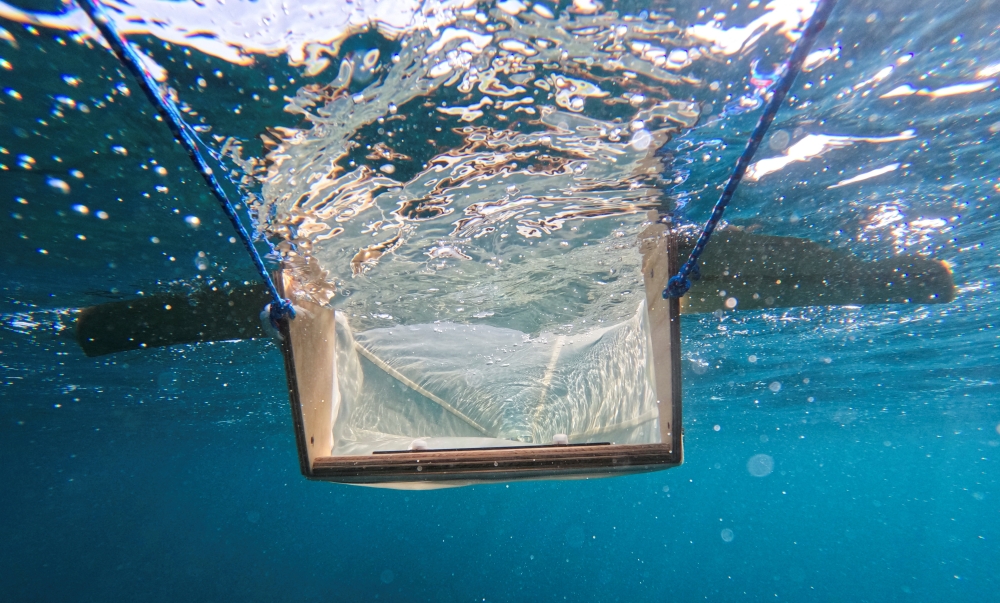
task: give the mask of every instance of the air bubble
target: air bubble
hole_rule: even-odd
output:
[[[652,137],[649,131],[642,129],[638,129],[633,135],[630,143],[633,148],[639,151],[643,151],[649,148],[652,142]]]
[[[50,177],[47,181],[48,185],[64,194],[70,194],[70,187],[65,181],[55,178]]]

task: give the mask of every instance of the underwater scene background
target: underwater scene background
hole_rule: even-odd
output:
[[[693,314],[682,317],[686,463],[668,471],[614,479],[511,483],[422,492],[380,490],[306,481],[299,473],[280,351],[269,339],[217,342],[86,358],[73,339],[73,314],[81,307],[158,292],[228,287],[256,280],[254,269],[224,215],[135,84],[72,3],[0,1],[0,271],[0,599],[14,601],[562,601],[732,600],[911,601],[997,600],[1000,551],[1000,326],[997,197],[1000,192],[1000,3],[840,1],[726,216],[730,228],[806,239],[874,261],[912,253],[948,262],[959,292],[951,303],[790,308]],[[298,269],[315,294],[369,326],[467,305],[488,322],[509,302],[486,294],[466,297],[456,267],[487,267],[533,241],[591,259],[583,237],[629,237],[653,208],[692,223],[703,222],[757,118],[766,91],[813,6],[806,1],[716,3],[558,2],[176,2],[104,3],[226,168],[230,195],[242,195],[262,250]],[[381,305],[395,269],[405,261],[435,272],[446,285],[438,303]],[[596,317],[626,312],[613,303],[635,287],[626,277],[611,282]],[[300,182],[276,177],[275,164],[317,175]],[[544,306],[527,322],[576,320]]]

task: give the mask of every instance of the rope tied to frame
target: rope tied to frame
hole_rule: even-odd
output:
[[[240,220],[233,206],[198,147],[199,140],[184,121],[176,105],[163,92],[143,64],[137,53],[119,33],[116,26],[99,5],[99,0],[77,0],[80,6],[110,46],[115,55],[131,72],[146,95],[170,129],[176,140],[180,143],[222,207],[239,236],[273,299],[268,308],[270,323],[277,329],[279,321],[284,317],[295,318],[295,311],[290,300],[281,297],[247,231]]]
[[[815,40],[824,27],[836,3],[836,0],[819,0],[800,38],[795,45],[780,78],[775,85],[759,119],[722,192],[689,257],[676,274],[669,279],[662,295],[664,299],[681,297],[691,288],[691,281],[699,278],[698,262],[714,231],[723,217],[724,212],[734,194],[763,138],[774,119],[802,66]]]

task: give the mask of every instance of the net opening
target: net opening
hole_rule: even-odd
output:
[[[648,221],[628,250],[642,274],[643,291],[633,318],[572,336],[524,338],[525,343],[510,353],[510,361],[477,383],[468,376],[478,374],[468,361],[451,353],[456,341],[472,349],[500,345],[513,330],[481,324],[405,325],[355,332],[342,311],[314,303],[297,294],[295,277],[288,270],[275,273],[281,295],[294,301],[298,317],[279,322],[288,387],[301,471],[309,479],[402,488],[426,488],[529,479],[592,478],[660,470],[680,465],[683,459],[680,366],[680,301],[661,297],[667,278],[677,270],[678,251],[675,235],[655,212],[649,212]]]

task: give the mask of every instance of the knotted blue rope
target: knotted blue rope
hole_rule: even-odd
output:
[[[802,35],[794,47],[781,76],[776,84],[757,124],[752,132],[720,197],[713,209],[712,215],[706,223],[692,252],[677,274],[670,278],[662,294],[664,298],[680,298],[691,288],[691,278],[698,279],[698,261],[711,237],[722,218],[725,210],[744,175],[754,155],[799,72],[816,38],[824,27],[837,0],[819,0],[812,16],[807,23]]]
[[[135,77],[144,92],[168,126],[176,139],[183,147],[199,172],[214,194],[237,232],[273,299],[268,309],[270,321],[274,327],[278,329],[278,321],[284,317],[295,318],[295,311],[290,301],[281,297],[249,235],[220,184],[198,148],[198,138],[184,121],[176,105],[164,94],[142,62],[137,53],[120,34],[115,25],[95,0],[77,0],[81,7],[104,37],[117,57]]]

